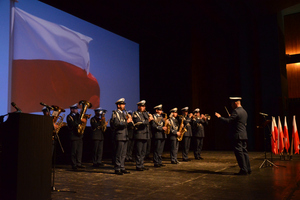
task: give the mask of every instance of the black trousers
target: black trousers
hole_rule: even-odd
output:
[[[191,137],[183,137],[183,139],[181,143],[182,145],[182,156],[183,160],[187,160],[188,158],[189,148],[190,150]]]
[[[137,140],[135,141],[136,143],[136,168],[143,168],[144,166],[144,159],[146,154],[147,148],[147,140]]]
[[[82,157],[83,143],[82,139],[78,140],[72,140],[71,143],[71,159],[72,165],[73,167],[80,166],[83,164],[81,163]]]
[[[116,148],[114,149],[116,149],[115,154],[115,170],[125,170],[125,160],[127,149],[127,141],[115,141]]]
[[[165,139],[155,139],[154,144],[153,160],[155,165],[162,164],[162,155],[164,148],[165,143]]]
[[[93,150],[93,155],[92,159],[94,165],[99,164],[102,162],[103,150],[103,142],[105,141],[101,140],[94,140],[93,143],[94,143]]]
[[[177,158],[178,151],[179,147],[179,143],[177,139],[173,140],[170,140],[171,145],[169,146],[171,146],[170,149],[170,154],[171,162],[176,162],[178,161]]]
[[[203,145],[203,141],[204,137],[195,137],[193,138],[194,140],[194,146],[195,144],[194,149],[194,155],[195,159],[199,159],[201,157],[201,153]]]
[[[241,171],[247,172],[251,172],[250,163],[247,148],[247,140],[241,140],[238,139],[234,140],[234,151],[236,158],[237,161]]]

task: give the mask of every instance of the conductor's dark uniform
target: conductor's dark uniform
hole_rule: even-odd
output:
[[[230,132],[233,139],[234,152],[239,166],[240,170],[239,174],[244,174],[251,173],[251,171],[248,153],[247,148],[247,144],[246,142],[248,138],[247,137],[247,133],[246,129],[247,121],[248,116],[246,111],[244,110],[242,106],[241,106],[234,109],[231,114],[230,117],[226,118],[222,117],[218,118],[225,122],[229,123],[230,127]]]

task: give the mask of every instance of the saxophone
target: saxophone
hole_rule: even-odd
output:
[[[184,127],[183,120],[184,122],[184,117],[181,115],[178,116],[181,117],[182,121],[181,119],[181,122],[179,130],[180,134],[181,135],[177,136],[177,140],[180,141],[182,141],[184,133],[188,130]]]
[[[164,119],[165,121],[165,126],[163,126],[167,128],[164,132],[166,133],[164,134],[169,134],[170,132],[170,128],[171,126],[169,121],[167,117],[167,114],[165,113],[161,113],[165,115]]]
[[[81,100],[79,103],[79,105],[82,105],[82,108],[80,114],[80,120],[84,119],[82,118],[89,119],[91,115],[89,115],[85,114],[87,110],[87,108],[91,108],[92,106],[93,105],[89,102],[84,100]],[[83,135],[84,133],[85,128],[86,126],[86,122],[82,122],[82,123],[78,125],[78,135]]]

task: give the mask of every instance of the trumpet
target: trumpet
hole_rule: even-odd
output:
[[[212,119],[210,118],[212,117],[208,114],[204,114],[204,115],[207,119],[208,120]]]

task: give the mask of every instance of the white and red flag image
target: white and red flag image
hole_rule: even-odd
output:
[[[278,134],[277,126],[276,124],[275,117],[272,117],[272,123],[271,132],[272,130],[271,135],[271,150],[275,155],[278,154],[278,146],[277,148]]]
[[[282,127],[280,118],[278,115],[278,152],[279,154],[283,152],[284,148],[284,136]]]
[[[284,122],[284,132],[283,130],[284,134],[284,144],[286,151],[287,153],[290,147],[290,143],[289,138],[288,129],[286,117],[285,115]]]
[[[296,120],[296,116],[294,114],[293,119],[293,121],[292,134],[294,146],[294,154],[299,154],[299,136],[297,128]]]
[[[45,102],[51,105],[58,105],[63,108],[67,108],[80,100],[86,100],[92,103],[94,108],[99,106],[100,102],[100,88],[97,80],[90,72],[90,58],[88,48],[88,44],[93,39],[89,37],[65,27],[42,19],[32,15],[14,6],[12,14],[12,30],[11,34],[13,41],[13,57],[11,73],[11,101],[16,103],[25,112],[37,112],[41,110],[40,102]]]

